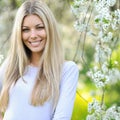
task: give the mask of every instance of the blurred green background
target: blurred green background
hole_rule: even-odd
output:
[[[75,20],[74,16],[71,11],[70,4],[73,0],[43,0],[46,2],[53,12],[59,24],[63,46],[64,46],[65,58],[68,60],[74,60],[77,64],[79,68],[80,72],[79,77],[79,81],[77,89],[76,96],[73,113],[72,118],[72,120],[85,120],[87,113],[87,109],[88,101],[89,103],[92,99],[94,97],[98,99],[101,99],[101,90],[96,89],[95,85],[91,81],[86,75],[88,70],[92,67],[94,56],[93,57],[94,53],[95,44],[93,40],[89,38],[87,38],[85,42],[84,51],[83,50],[83,46],[84,42],[83,40],[79,41],[80,33],[79,33],[74,29],[73,25]],[[17,9],[24,0],[0,0],[0,54],[3,54],[6,58],[6,54],[9,47],[9,38],[13,24],[15,14]],[[105,94],[105,100],[106,104],[109,108],[112,104],[116,104],[120,106],[120,93],[119,95],[120,88],[120,82],[112,86],[108,86],[106,91]],[[118,48],[114,51],[113,56],[113,60],[118,60],[120,64],[120,47],[119,45]],[[120,65],[118,66],[120,69]]]

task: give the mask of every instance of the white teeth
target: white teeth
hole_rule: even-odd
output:
[[[39,46],[40,45],[40,41],[33,41],[35,42],[30,42],[33,47]]]

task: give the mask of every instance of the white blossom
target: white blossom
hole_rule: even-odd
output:
[[[99,102],[95,99],[94,98],[92,102],[88,104],[88,112],[91,113],[92,113],[93,109],[95,112],[101,112],[101,106]]]
[[[116,2],[116,0],[106,0],[108,6],[114,6]]]
[[[105,114],[103,118],[103,120],[120,120],[120,111],[118,111],[118,108],[120,107],[113,106],[107,109]]]
[[[88,110],[89,114],[87,116],[86,120],[101,120],[101,115],[102,117],[105,112],[105,106],[104,105],[100,105],[102,104],[97,100],[94,98],[92,102],[88,104]]]
[[[86,31],[87,27],[87,25],[85,24],[80,24],[79,21],[76,21],[74,25],[75,29],[79,32],[81,32]]]
[[[120,9],[118,9],[114,11],[115,18],[116,18],[119,25],[120,25]]]
[[[113,37],[113,36],[112,32],[108,32],[108,33],[101,37],[101,41],[104,42],[111,42],[111,40]]]
[[[110,57],[112,50],[107,46],[102,46],[98,44],[97,46],[96,44],[96,48],[94,49],[96,49],[95,58],[95,62],[99,63],[99,62],[103,63],[105,61]]]
[[[104,74],[108,73],[109,69],[108,68],[108,63],[106,62],[105,61],[102,65],[101,70],[102,70]]]
[[[109,78],[101,71],[100,70],[96,71],[91,70],[88,72],[88,76],[91,77],[96,86],[96,87],[101,88],[99,87],[103,87],[109,82],[105,82],[108,81]]]
[[[112,21],[111,26],[113,30],[117,30],[118,28],[117,23],[117,19],[114,18]]]
[[[114,68],[110,69],[108,74],[110,82],[109,83],[109,84],[113,84],[117,83],[120,79],[120,70],[117,69],[117,68]]]

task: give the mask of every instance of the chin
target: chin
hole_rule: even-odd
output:
[[[43,52],[43,49],[31,49],[31,52],[35,53],[39,53]]]

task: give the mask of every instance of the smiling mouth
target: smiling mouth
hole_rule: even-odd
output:
[[[30,42],[32,41],[28,42],[32,45],[31,46],[35,47],[39,46],[42,41],[43,40],[38,40],[40,41],[34,41]]]

